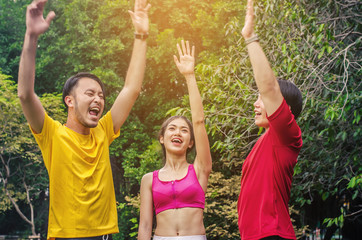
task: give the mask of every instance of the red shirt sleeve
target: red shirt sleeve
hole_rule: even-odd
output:
[[[294,116],[291,111],[284,98],[282,103],[279,107],[271,116],[267,116],[269,123],[270,130],[274,132],[278,138],[280,144],[282,145],[299,149],[302,147],[302,139],[301,132],[300,128],[296,122]]]

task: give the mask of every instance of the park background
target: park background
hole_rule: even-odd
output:
[[[181,114],[190,116],[186,84],[172,62],[177,43],[183,38],[196,46],[196,74],[204,105],[207,130],[212,148],[213,168],[208,187],[205,223],[208,239],[239,239],[236,205],[239,191],[242,163],[261,132],[253,123],[253,103],[257,96],[250,63],[240,32],[244,22],[246,0],[148,0],[152,5],[149,16],[151,22],[148,41],[147,67],[142,91],[128,119],[121,130],[121,135],[111,146],[111,160],[116,193],[120,233],[113,236],[114,239],[135,239],[137,234],[139,210],[138,196],[141,177],[146,173],[160,168],[162,156],[156,137],[161,122],[170,115]],[[361,109],[361,38],[362,2],[358,0],[255,0],[257,22],[256,31],[276,75],[281,78],[288,79],[299,86],[303,94],[303,111],[297,122],[301,126],[304,144],[295,169],[290,204],[290,212],[298,238],[319,228],[326,239],[331,236],[355,239],[361,236],[362,216]],[[133,27],[127,10],[133,9],[134,1],[118,0],[49,0],[45,11],[54,10],[56,17],[47,32],[39,38],[38,45],[35,88],[50,116],[64,123],[66,116],[60,95],[65,79],[78,72],[87,70],[97,75],[105,82],[107,98],[106,111],[110,107],[123,85],[133,45]],[[25,238],[30,235],[40,234],[41,238],[46,238],[48,207],[48,176],[39,150],[23,116],[17,96],[16,86],[19,62],[25,30],[25,12],[30,0],[0,0],[0,235],[15,235]]]

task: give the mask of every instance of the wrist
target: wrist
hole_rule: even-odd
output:
[[[39,36],[39,34],[26,30],[25,35],[30,37],[33,38],[38,38]]]
[[[248,38],[244,38],[245,40],[245,44],[247,45],[253,42],[259,42],[259,37],[255,34],[252,35],[252,36]]]
[[[40,35],[36,34],[30,32],[26,32],[25,35],[24,40],[29,41],[27,42],[36,44],[38,42],[38,38],[39,36]]]
[[[146,40],[147,39],[149,34],[147,33],[141,33],[135,32],[134,35],[135,39]]]
[[[186,79],[190,79],[195,77],[195,73],[193,72],[191,73],[184,73],[183,75]]]

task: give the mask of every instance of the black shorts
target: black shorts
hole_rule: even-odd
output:
[[[113,240],[112,238],[112,234],[106,234],[108,235],[104,235],[92,237],[73,238],[54,238],[57,240]]]

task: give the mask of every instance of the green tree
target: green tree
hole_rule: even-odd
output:
[[[18,64],[20,57],[21,47],[21,41],[23,37],[23,33],[25,29],[25,20],[24,22],[26,3],[22,0],[18,1],[0,1],[0,68],[4,74],[11,75],[16,80],[18,69]]]
[[[48,187],[47,173],[42,161],[41,155],[24,116],[17,95],[17,85],[9,79],[10,77],[0,73],[0,107],[1,111],[0,120],[0,181],[1,185],[0,198],[0,213],[2,214],[9,210],[14,208],[19,215],[29,226],[31,230],[31,234],[35,235],[40,232],[40,226],[35,225],[38,221],[42,221],[37,214],[37,206],[39,202],[43,201]],[[47,94],[41,97],[41,101],[51,116],[64,120],[65,114],[63,109],[60,105],[61,101],[60,95]]]
[[[204,100],[207,127],[213,151],[213,173],[210,179],[205,216],[207,234],[212,239],[238,239],[235,208],[243,160],[261,133],[253,124],[252,110],[256,92],[250,64],[240,32],[243,24],[246,1],[198,0],[152,0],[150,13],[151,27],[148,43],[147,67],[143,90],[126,123],[121,130],[121,137],[111,145],[111,157],[119,206],[120,226],[121,233],[114,237],[120,239],[133,239],[136,231],[138,212],[136,204],[140,177],[145,173],[159,168],[161,160],[156,134],[164,118],[169,114],[189,114],[186,87],[173,65],[172,55],[176,53],[175,44],[182,38],[189,40],[196,46],[198,83]],[[323,202],[336,202],[336,196],[346,195],[351,203],[351,208],[335,216],[325,212],[322,218],[329,217],[330,222],[340,224],[344,221],[360,215],[352,206],[361,198],[360,178],[362,170],[360,161],[361,143],[360,119],[361,115],[361,25],[358,18],[361,7],[360,1],[298,0],[257,0],[257,29],[261,42],[277,76],[293,81],[301,88],[304,98],[304,110],[298,122],[302,128],[304,144],[295,172],[291,203],[298,214],[293,214],[298,226],[308,224],[306,210]],[[63,84],[68,77],[79,71],[89,71],[98,75],[105,83],[107,91],[107,110],[122,87],[127,69],[132,48],[133,32],[127,10],[132,8],[133,1],[117,0],[52,0],[47,3],[47,10],[54,10],[57,15],[50,28],[40,39],[37,54],[36,90],[38,94],[45,97],[47,93],[61,91]],[[19,56],[25,28],[25,7],[30,1],[19,0],[15,1],[0,1],[0,68],[16,82]],[[2,134],[0,148],[9,151],[13,148],[11,172],[20,174],[15,163],[32,164],[29,170],[39,166],[39,172],[46,173],[39,153],[19,108],[14,108],[3,119],[5,126],[13,126],[11,132],[29,140],[16,149],[16,144],[7,150]],[[20,180],[16,181],[11,177],[7,185],[17,199],[20,208],[26,205],[26,193]],[[49,103],[47,110],[60,110],[61,98],[50,95],[45,104]],[[14,207],[4,191],[0,198],[2,211]],[[13,106],[5,93],[0,98],[5,106]],[[54,112],[54,118],[62,121],[63,112]],[[32,182],[28,185],[36,187],[38,183]],[[14,189],[23,189],[17,195]],[[3,76],[2,84],[8,81]],[[8,82],[5,89],[11,89]]]

